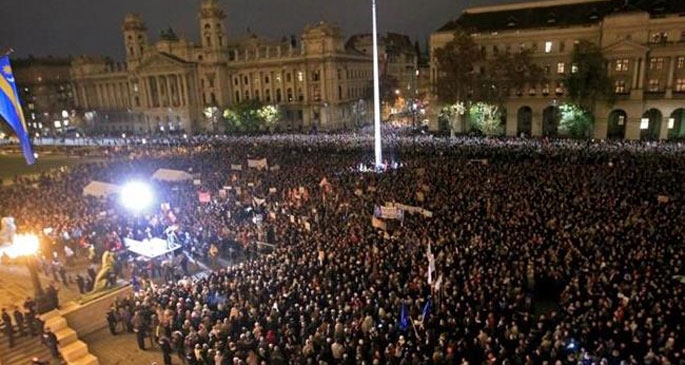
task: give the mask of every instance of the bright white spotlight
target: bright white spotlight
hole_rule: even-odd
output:
[[[121,188],[120,195],[120,200],[123,206],[134,211],[140,211],[150,206],[154,199],[153,191],[149,185],[145,183],[136,181],[128,183]]]

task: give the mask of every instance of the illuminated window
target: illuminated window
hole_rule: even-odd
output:
[[[303,82],[304,79],[303,72],[299,71],[297,73],[297,77],[299,82]]]
[[[677,68],[680,69],[684,68],[685,66],[685,56],[680,56],[678,57],[677,58]]]
[[[628,71],[629,67],[629,60],[627,59],[617,59],[616,61],[616,65],[615,70],[619,72]]]
[[[668,41],[668,32],[656,32],[651,35],[650,42],[653,43],[664,43]]]
[[[668,129],[673,129],[674,127],[675,122],[675,118],[669,118],[668,121]]]
[[[571,69],[571,73],[574,74],[578,72],[578,66],[576,64],[572,64]]]
[[[649,118],[642,118],[641,121],[640,128],[641,130],[645,130],[649,128]]]
[[[651,79],[649,80],[648,91],[653,92],[658,92],[660,88],[660,80],[658,79]]]
[[[624,94],[626,91],[626,84],[624,80],[619,80],[615,81],[615,93],[618,94]]]
[[[625,123],[625,115],[619,115],[617,120],[617,124],[620,126],[623,126]]]
[[[552,43],[551,41],[547,41],[546,43],[545,41],[545,53],[550,53],[552,50]]]
[[[680,78],[676,80],[676,84],[675,91],[678,92],[685,92],[685,80],[684,78]]]
[[[563,62],[559,62],[557,65],[557,73],[560,74],[564,74],[565,72],[565,63]]]
[[[275,77],[277,83],[281,83],[282,81],[281,75],[280,74],[276,74]]]
[[[650,62],[649,69],[652,70],[663,70],[664,58],[660,57],[656,57],[654,58],[650,58]]]

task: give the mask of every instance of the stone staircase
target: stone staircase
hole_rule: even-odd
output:
[[[59,342],[59,346],[60,352],[64,361],[67,365],[99,365],[98,359],[88,351],[88,345],[79,339],[77,333],[69,327],[66,319],[62,317],[59,311],[54,310],[42,315],[42,318],[45,323],[43,327],[48,328],[56,335]]]
[[[28,335],[21,337],[15,337],[14,347],[10,348],[8,339],[3,333],[0,337],[0,365],[24,365],[29,364],[32,358],[36,357],[42,361],[48,361],[52,358],[49,349],[41,343],[39,335],[33,336]]]

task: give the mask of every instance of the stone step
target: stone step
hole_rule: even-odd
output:
[[[10,349],[7,337],[0,335],[0,364],[5,365],[24,365],[29,364],[32,358],[36,357],[44,362],[52,358],[49,349],[40,342],[40,337],[38,336],[33,337],[27,336],[15,338],[15,346]]]
[[[70,344],[60,348],[61,355],[68,364],[84,356],[88,355],[88,346],[82,341],[78,340]]]
[[[78,334],[73,330],[67,327],[59,331],[55,332],[55,334],[59,342],[60,346],[64,347],[78,340]]]
[[[51,331],[55,333],[62,330],[69,327],[68,326],[66,319],[62,317],[52,317],[45,321],[44,328],[49,328],[50,330]]]
[[[44,321],[48,321],[46,320],[56,317],[61,317],[61,315],[59,311],[55,309],[52,310],[41,315],[40,314],[40,318]]]
[[[68,362],[68,365],[99,365],[99,361],[98,358],[91,354],[88,354],[72,362]]]

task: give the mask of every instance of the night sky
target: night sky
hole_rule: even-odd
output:
[[[120,30],[124,15],[129,12],[137,12],[142,15],[148,27],[149,40],[156,40],[161,29],[173,27],[177,34],[197,42],[199,30],[197,16],[200,0],[1,0],[2,6],[0,13],[0,50],[11,46],[21,58],[28,55],[43,56],[49,55],[60,56],[88,54],[108,55],[120,60],[124,53]],[[292,34],[300,35],[305,25],[327,20],[341,26],[346,36],[371,30],[370,0],[218,0],[227,14],[226,22],[229,38],[246,34],[248,28],[259,35],[277,39]],[[429,34],[450,20],[457,17],[463,9],[472,6],[517,2],[516,0],[377,0],[379,16],[379,32],[391,31],[406,34],[424,44]]]

